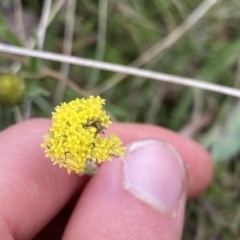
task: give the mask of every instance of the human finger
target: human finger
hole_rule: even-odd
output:
[[[44,157],[44,150],[39,146],[43,141],[43,136],[47,131],[51,124],[50,120],[42,119],[34,119],[11,127],[0,133],[0,177],[1,181],[0,186],[0,191],[1,195],[0,202],[0,239],[30,239],[51,220],[66,203],[76,190],[84,186],[85,179],[73,174],[67,174],[66,170],[52,165],[51,161]]]
[[[191,176],[191,171],[196,171],[193,164],[187,171],[185,163],[193,163],[191,150],[195,150],[196,156],[196,161],[210,162],[210,156],[199,146],[168,131],[165,136],[161,128],[158,132],[162,133],[161,138],[166,140],[168,137],[171,144],[154,140],[148,140],[136,141],[130,144],[128,148],[127,156],[121,160],[116,158],[112,163],[106,163],[101,166],[100,170],[96,176],[88,183],[73,213],[64,235],[64,240],[76,238],[83,239],[164,239],[173,240],[180,239],[181,235],[184,218],[184,211],[187,195],[187,175]],[[132,137],[136,139],[136,131],[134,135],[134,127],[137,131],[137,125],[121,125],[117,124],[114,129],[116,133],[118,127],[123,127],[125,133],[129,133],[130,126],[133,134]],[[206,170],[211,176],[212,164],[205,164]],[[138,127],[138,136],[145,136],[151,132],[145,133],[140,133],[142,129]],[[201,191],[205,186],[197,183],[198,191]],[[206,176],[203,173],[196,178],[202,179]],[[128,134],[128,139],[122,135],[121,137],[126,141],[131,139]],[[179,141],[180,139],[184,143],[182,149]],[[149,130],[149,126],[146,126],[146,130]]]
[[[122,123],[112,124],[110,131],[115,133],[121,137],[124,140],[125,144],[136,140],[147,139],[154,139],[165,142],[170,143],[177,151],[184,161],[187,169],[188,179],[188,183],[187,194],[188,198],[192,198],[196,196],[203,191],[204,191],[211,181],[213,176],[213,163],[209,154],[205,149],[195,142],[189,139],[185,138],[174,132],[165,128],[152,125],[142,124]]]

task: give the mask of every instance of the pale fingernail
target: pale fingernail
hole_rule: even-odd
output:
[[[128,151],[127,156],[123,159],[124,165],[123,171],[124,177],[124,188],[136,197],[157,209],[164,212],[173,211],[178,205],[183,193],[185,193],[186,177],[184,164],[180,156],[172,146],[166,143],[155,140],[144,140],[135,142],[128,146]]]

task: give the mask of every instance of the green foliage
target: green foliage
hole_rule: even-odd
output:
[[[207,192],[202,196],[197,199],[190,201],[187,207],[187,218],[192,220],[190,221],[186,221],[184,234],[183,238],[184,240],[197,239],[239,239],[240,232],[239,228],[240,222],[239,199],[240,170],[240,163],[233,162],[230,169],[228,164],[224,163],[218,164],[216,168],[216,172],[213,183]]]
[[[12,32],[7,24],[3,18],[3,17],[0,13],[0,40],[3,41],[7,41],[12,44],[18,46],[22,46],[22,44],[18,37]]]
[[[239,153],[240,153],[240,126],[239,122],[240,116],[240,106],[239,102],[237,103],[236,103],[234,107],[229,107],[229,104],[228,107],[228,113],[230,110],[230,115],[225,115],[225,122],[223,123],[217,123],[216,126],[211,129],[206,135],[203,140],[202,140],[206,148],[210,149],[211,154],[214,160],[217,161],[225,160],[226,161],[233,158],[234,157]],[[226,108],[224,112],[226,113]]]

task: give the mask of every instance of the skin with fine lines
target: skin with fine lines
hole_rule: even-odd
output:
[[[46,119],[35,119],[12,126],[0,133],[0,154],[5,157],[0,158],[0,176],[1,180],[0,187],[1,196],[0,201],[0,239],[32,239],[38,233],[36,240],[43,239],[60,239],[63,233],[63,240],[76,239],[114,239],[119,236],[123,239],[164,239],[173,228],[173,219],[169,219],[164,213],[157,211],[149,205],[139,200],[125,190],[122,182],[121,162],[118,158],[111,162],[103,163],[98,173],[93,178],[80,177],[72,172],[69,176],[65,170],[53,165],[50,160],[44,157],[44,152],[40,145],[43,140],[43,136],[50,127],[51,121]],[[123,141],[125,145],[137,140],[148,139],[154,139],[171,144],[189,167],[187,193],[188,198],[198,195],[208,186],[212,177],[213,166],[207,152],[195,143],[163,128],[148,125],[136,124],[126,124],[114,123],[109,130],[118,135]],[[176,233],[170,240],[180,239],[184,217],[184,212],[180,211],[178,223],[174,223]],[[185,200],[180,205],[185,206]]]

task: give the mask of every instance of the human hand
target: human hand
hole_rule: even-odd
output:
[[[102,164],[97,174],[88,181],[88,177],[80,177],[73,173],[68,175],[65,169],[61,169],[57,166],[53,166],[50,160],[44,158],[44,152],[40,145],[43,141],[42,137],[50,126],[50,120],[42,119],[34,119],[14,126],[0,133],[0,239],[31,239],[61,211],[65,212],[73,210],[69,220],[65,220],[65,214],[59,216],[35,239],[58,239],[58,232],[64,231],[63,240],[74,239],[128,239],[145,239],[176,240],[181,238],[186,199],[196,196],[204,190],[211,181],[213,168],[209,155],[197,144],[163,128],[146,125],[114,123],[110,130],[118,135],[130,149],[124,160],[118,159]],[[69,200],[75,195],[76,203],[70,204]],[[173,148],[168,145],[164,142],[171,144]]]

